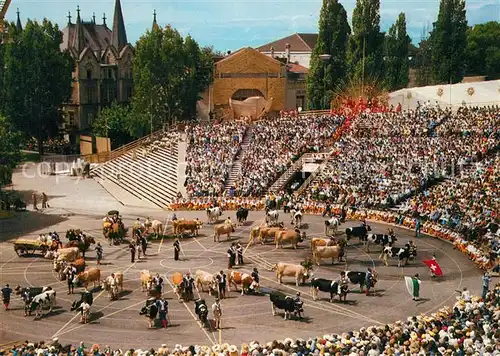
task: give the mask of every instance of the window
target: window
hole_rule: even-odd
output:
[[[87,79],[92,79],[92,71],[91,69],[87,69]]]
[[[88,113],[87,120],[88,118],[88,125],[91,126],[93,122],[94,114],[92,113]]]
[[[69,112],[68,115],[68,122],[69,126],[74,126],[75,122],[75,113],[73,112]]]
[[[132,96],[132,88],[131,86],[127,86],[126,88],[126,92],[125,101],[129,101]]]
[[[94,91],[92,87],[88,87],[86,88],[87,94],[87,103],[89,104],[93,103]]]

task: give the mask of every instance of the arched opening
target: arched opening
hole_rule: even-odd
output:
[[[250,97],[265,97],[260,90],[256,89],[240,89],[233,93],[231,99],[235,100],[242,101]]]

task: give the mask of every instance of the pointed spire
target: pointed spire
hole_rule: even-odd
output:
[[[68,25],[71,25],[72,24],[71,21],[72,18],[71,13],[72,12],[68,11],[68,17],[67,15],[68,21]]]
[[[105,13],[103,13],[103,19],[102,17],[103,23],[103,25],[107,27],[107,26],[106,22],[107,18]]]
[[[79,55],[83,50],[85,46],[85,40],[84,35],[83,26],[80,15],[80,9],[78,5],[77,8],[77,17],[75,33],[74,46]]]
[[[20,18],[20,12],[18,7],[17,10],[17,16],[16,29],[20,31],[22,31],[22,26]]]
[[[153,29],[158,28],[157,19],[157,15],[156,10],[154,10],[153,17],[153,23],[152,27]]]
[[[121,6],[120,0],[115,0],[115,7],[113,23],[112,36],[112,45],[114,45],[119,52],[124,47],[128,44],[127,39],[124,22]]]

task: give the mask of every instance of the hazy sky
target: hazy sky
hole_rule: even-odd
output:
[[[157,9],[159,25],[171,24],[184,35],[190,34],[202,45],[211,45],[220,50],[233,50],[246,46],[258,46],[296,32],[317,32],[317,23],[322,0],[258,0],[254,1],[240,0],[122,0],[122,7],[129,42],[133,43],[151,26],[153,10]],[[81,9],[81,15],[85,21],[90,21],[93,13],[96,13],[97,23],[101,22],[102,14],[106,13],[108,26],[111,26],[114,4],[114,0],[13,0],[6,17],[10,20],[14,20],[16,16],[16,7],[20,9],[22,22],[28,18],[35,19],[47,18],[63,27],[67,24],[67,13],[71,10],[75,22],[77,4]],[[431,28],[439,7],[439,0],[381,0],[382,30],[387,30],[401,11],[406,12],[408,29],[414,43],[419,42],[425,27]],[[467,13],[469,25],[491,21],[500,21],[500,0],[467,0]],[[350,19],[356,0],[344,0],[340,2],[345,6]]]

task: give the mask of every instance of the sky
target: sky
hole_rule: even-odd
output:
[[[163,26],[169,24],[177,29],[184,35],[190,35],[202,45],[212,45],[215,49],[223,51],[234,50],[247,46],[256,47],[297,32],[316,33],[319,13],[323,0],[155,0],[121,0],[123,13],[129,42],[134,44],[146,30],[151,27],[154,9],[157,13],[158,23]],[[102,14],[106,13],[108,26],[111,27],[115,0],[13,0],[7,14],[7,19],[13,21],[16,17],[16,7],[20,11],[23,24],[27,18],[40,20],[46,18],[64,27],[67,22],[68,10],[75,21],[77,4],[80,8],[83,21],[90,21],[95,11],[97,24],[102,22]],[[386,32],[401,11],[406,13],[408,31],[414,43],[418,44],[426,28],[430,30],[437,16],[440,0],[381,0],[381,29]],[[500,21],[500,0],[467,0],[467,15],[469,26],[490,21]],[[349,22],[356,2],[355,0],[340,0],[348,12]]]

